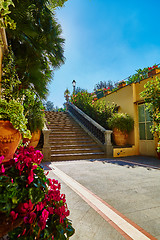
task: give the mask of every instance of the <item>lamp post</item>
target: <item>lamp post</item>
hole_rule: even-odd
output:
[[[74,79],[72,82],[73,90],[73,94],[75,91],[76,81]]]

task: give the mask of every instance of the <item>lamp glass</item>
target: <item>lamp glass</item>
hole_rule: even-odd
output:
[[[74,79],[72,82],[73,87],[77,86],[76,85],[76,81]]]

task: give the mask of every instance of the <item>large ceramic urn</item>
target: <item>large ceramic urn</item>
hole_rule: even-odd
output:
[[[12,124],[8,121],[6,121],[0,120],[0,156],[4,156],[4,158],[3,162],[6,162],[13,158],[13,156],[19,144],[21,139],[21,135],[19,131],[14,128]]]
[[[128,134],[124,132],[122,132],[118,129],[114,128],[113,131],[113,136],[115,144],[119,146],[123,146],[127,144],[128,136]]]

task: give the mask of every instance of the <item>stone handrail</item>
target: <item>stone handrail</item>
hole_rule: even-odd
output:
[[[81,126],[88,134],[96,140],[98,144],[102,146],[108,156],[112,156],[113,154],[113,147],[111,141],[111,135],[112,131],[111,130],[107,130],[87,115],[81,110],[73,104],[72,105],[69,101],[67,104],[68,105],[67,108],[68,112]]]

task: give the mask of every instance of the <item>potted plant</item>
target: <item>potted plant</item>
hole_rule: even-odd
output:
[[[97,96],[98,99],[102,98],[103,96],[104,98],[104,93],[103,89],[97,89],[97,91],[95,92]]]
[[[153,65],[152,67],[148,67],[148,77],[151,77],[156,74],[160,72],[160,68],[159,70],[158,65]]]
[[[4,162],[7,161],[12,158],[14,153],[20,142],[21,138],[28,137],[29,139],[30,135],[30,131],[27,128],[27,120],[24,115],[24,109],[22,105],[18,102],[14,100],[10,100],[8,103],[5,99],[0,99],[0,155],[4,155]]]
[[[26,90],[22,90],[21,94],[23,99],[23,95],[24,97],[24,98],[23,102],[25,115],[28,121],[27,126],[30,131],[31,131],[32,136],[30,140],[28,139],[23,140],[26,141],[24,142],[29,141],[29,146],[37,147],[40,137],[41,133],[42,128],[43,130],[45,119],[45,115],[44,110],[43,112],[44,107],[41,100],[39,98],[34,92],[33,90],[29,89]]]
[[[117,145],[122,145],[122,146],[126,144],[127,142],[128,135],[133,129],[134,125],[134,121],[132,117],[125,113],[114,113],[107,121],[109,128],[111,128],[113,131],[113,137],[116,144]]]
[[[127,80],[127,84],[130,84],[139,82],[144,79],[148,77],[148,68],[142,68],[144,69],[140,69],[136,70],[136,73],[132,75],[129,76]]]
[[[126,82],[123,80],[121,81],[119,81],[117,85],[117,86],[119,89],[125,86],[126,86]]]
[[[106,90],[106,88],[103,89],[104,93],[104,96],[109,95],[107,94],[111,93],[110,88],[109,86]]]
[[[40,165],[43,158],[43,156],[39,150],[35,151],[33,147],[20,147],[16,152],[9,168],[3,165],[2,160],[4,156],[0,157],[0,186],[1,184],[0,193],[1,198],[0,207],[0,238],[7,234],[8,234],[8,239],[12,240],[17,239],[31,239],[29,240],[38,239],[40,240],[45,239],[69,239],[74,233],[74,229],[71,222],[68,218],[70,213],[67,206],[65,195],[60,193],[61,185],[57,180],[47,178],[46,174]]]

